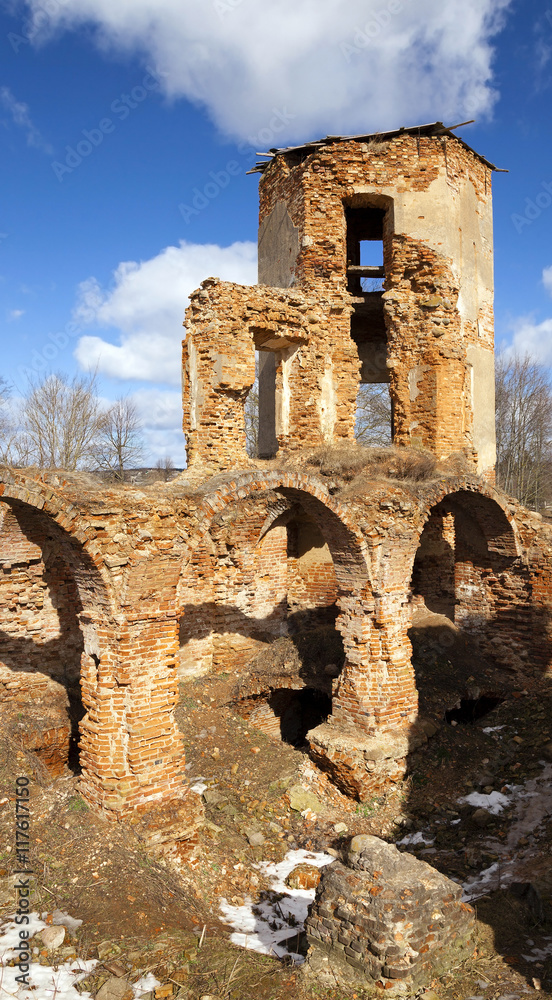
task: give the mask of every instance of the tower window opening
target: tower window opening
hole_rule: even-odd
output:
[[[359,245],[360,267],[372,273],[365,275],[360,274],[360,285],[362,293],[381,292],[384,287],[383,239],[379,240],[360,240]]]
[[[356,297],[382,291],[385,276],[383,256],[383,230],[385,214],[385,209],[375,207],[351,208],[345,207],[347,239],[347,275],[349,292]]]

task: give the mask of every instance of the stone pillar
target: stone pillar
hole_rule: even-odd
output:
[[[182,792],[184,761],[182,742],[174,717],[177,694],[178,623],[175,615],[158,614],[143,618],[132,618],[122,625],[110,627],[87,619],[82,622],[85,639],[82,669],[82,695],[86,713],[81,725],[82,795],[93,805],[109,817],[117,817],[156,801],[166,800]]]
[[[411,659],[411,646],[407,633],[410,621],[403,591],[382,594],[369,606],[359,597],[342,597],[339,602],[342,612],[336,623],[343,636],[347,661],[339,680],[334,702],[333,714],[337,721],[353,724],[366,732],[374,732],[375,727],[404,727],[416,719],[417,707],[417,693]]]

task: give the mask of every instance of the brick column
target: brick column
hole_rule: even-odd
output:
[[[342,597],[339,602],[342,612],[337,621],[337,626],[343,635],[346,658],[346,662],[339,680],[334,700],[333,715],[337,722],[351,723],[364,731],[373,733],[377,728],[396,728],[414,721],[417,711],[417,693],[413,669],[410,662],[411,646],[407,633],[410,619],[403,592],[391,592],[378,597],[371,607],[360,595]]]
[[[86,713],[81,725],[82,794],[94,806],[113,818],[152,803],[173,797],[182,791],[184,760],[182,741],[174,717],[177,694],[176,666],[178,649],[178,624],[176,615],[158,613],[144,618],[134,617],[119,625],[107,626],[87,618],[81,621],[85,639],[82,667],[82,695]]]

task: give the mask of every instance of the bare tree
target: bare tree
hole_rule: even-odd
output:
[[[44,468],[60,468],[71,470],[84,467],[89,461],[98,434],[100,406],[96,391],[96,373],[86,376],[75,376],[70,382],[64,374],[52,374],[40,381],[31,382],[22,409],[21,427],[15,444],[26,453],[28,460]]]
[[[258,368],[258,355],[256,358],[256,374],[254,383],[248,394],[245,402],[244,411],[245,432],[246,440],[246,450],[248,455],[253,458],[257,457],[258,453],[259,413],[259,391]]]
[[[496,420],[497,442],[497,483],[507,492],[515,496],[527,506],[538,508],[552,496],[552,388],[549,371],[528,354],[522,356],[501,354],[496,359]]]
[[[391,402],[389,392],[389,386],[385,383],[361,384],[357,398],[357,405],[355,431],[355,437],[358,443],[365,446],[382,447],[391,444]]]
[[[125,468],[134,467],[141,462],[143,455],[143,445],[140,433],[142,426],[135,403],[126,396],[117,400],[100,416],[99,431],[94,452],[96,467],[118,481],[124,481]]]
[[[174,464],[172,459],[170,456],[166,456],[158,460],[156,464],[156,479],[164,481],[169,481],[174,476]]]
[[[6,405],[10,395],[9,387],[6,379],[2,376],[0,376],[0,439],[4,439],[9,432],[10,426],[10,420]]]

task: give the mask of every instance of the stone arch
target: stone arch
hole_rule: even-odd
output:
[[[271,491],[285,498],[291,497],[302,503],[320,526],[324,525],[323,533],[328,535],[328,543],[333,557],[340,586],[347,591],[360,590],[370,582],[370,563],[368,549],[365,540],[355,525],[350,510],[328,493],[318,479],[298,472],[271,472],[262,474],[255,473],[245,473],[230,480],[225,477],[217,477],[204,487],[204,498],[199,512],[200,526],[194,537],[190,539],[190,548],[195,548],[209,527],[213,518],[232,503]],[[284,508],[277,503],[273,505],[259,533],[259,540]]]
[[[45,483],[19,476],[6,478],[0,485],[0,504],[20,505],[49,526],[74,573],[79,601],[78,619],[82,637],[81,684],[82,700],[86,713],[80,725],[81,792],[89,802],[110,819],[117,819],[137,809],[149,809],[154,802],[181,795],[184,759],[182,739],[174,718],[174,707],[177,701],[176,662],[177,640],[174,601],[156,607],[132,605],[128,611],[119,602],[118,560],[112,561],[105,543],[96,538],[95,529],[70,499]]]
[[[112,616],[112,595],[98,554],[89,552],[90,532],[71,504],[60,498],[47,486],[21,478],[17,482],[0,483],[0,600],[4,605],[3,623],[0,632],[0,699],[4,702],[19,701],[38,714],[26,737],[29,748],[35,750],[54,774],[60,772],[69,755],[71,730],[76,744],[77,725],[80,724],[83,777],[86,773],[87,727],[94,712],[100,673],[112,656],[107,625]],[[7,725],[10,714],[9,704],[3,711]]]
[[[490,586],[485,581],[505,572],[520,560],[521,546],[516,524],[505,504],[492,489],[468,482],[459,482],[431,492],[425,503],[423,520],[416,535],[414,550],[410,553],[411,586],[415,601],[423,598],[428,610],[443,614],[458,622],[467,616],[467,602],[472,603],[472,612],[479,602],[483,605],[487,602],[483,592]],[[465,605],[462,613],[462,599]]]
[[[473,512],[485,536],[489,550],[505,557],[514,559],[521,555],[522,547],[515,519],[508,508],[507,500],[490,487],[480,482],[473,482],[469,480],[454,480],[441,483],[424,497],[423,508],[423,517],[419,532],[420,536],[434,506],[443,501],[450,500]]]
[[[365,630],[365,620],[372,607],[367,548],[364,539],[354,524],[350,510],[329,495],[319,480],[294,472],[247,473],[233,479],[218,477],[205,487],[200,517],[200,528],[191,542],[191,550],[199,554],[188,562],[186,572],[201,561],[201,540],[208,536],[218,542],[228,527],[231,553],[219,553],[219,578],[234,572],[232,562],[250,558],[249,572],[242,590],[254,591],[246,612],[254,611],[248,620],[241,607],[224,605],[223,586],[217,586],[218,596],[213,605],[213,621],[228,634],[233,632],[248,636],[244,643],[232,637],[232,648],[226,653],[225,670],[239,670],[245,659],[244,652],[251,658],[257,649],[281,636],[297,635],[295,628],[314,627],[307,614],[288,619],[288,594],[286,573],[281,571],[282,562],[289,567],[286,537],[275,537],[286,525],[286,519],[299,509],[322,537],[329,551],[335,590],[331,596],[331,581],[322,581],[317,592],[313,581],[308,597],[312,602],[312,620],[316,613],[316,593],[322,594],[319,604],[320,619],[329,619],[320,626],[338,634],[343,658],[342,639],[347,657],[350,651],[354,660],[359,660],[358,640]],[[191,618],[204,615],[205,607],[197,606],[181,610]],[[258,584],[254,587],[254,572],[259,572]],[[242,532],[247,523],[247,538]]]

